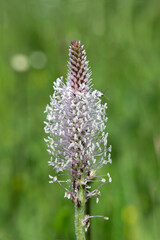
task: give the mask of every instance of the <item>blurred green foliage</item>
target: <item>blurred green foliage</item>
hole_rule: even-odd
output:
[[[46,165],[49,158],[43,139],[45,135],[43,130],[45,117],[43,112],[52,92],[52,84],[61,74],[66,78],[67,70],[68,50],[71,39],[80,40],[85,46],[92,70],[94,87],[104,92],[103,102],[108,101],[108,114],[109,120],[107,126],[109,133],[109,142],[113,147],[112,157],[114,165],[103,168],[102,172],[110,172],[113,179],[112,184],[107,184],[103,187],[99,205],[92,198],[92,215],[103,214],[110,217],[109,221],[98,219],[92,219],[92,240],[103,239],[118,240],[156,240],[160,239],[160,100],[160,0],[154,0],[17,0],[2,0],[0,4],[0,118],[0,240],[51,240],[75,240],[74,229],[74,207],[71,202],[63,198],[65,192],[56,184],[48,184],[48,174],[53,170]],[[37,68],[35,63],[30,60],[39,61],[37,51],[44,55],[43,64]],[[16,66],[17,56],[21,56],[24,64]]]

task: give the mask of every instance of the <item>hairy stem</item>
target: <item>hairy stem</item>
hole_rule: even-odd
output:
[[[87,239],[85,237],[85,233],[83,224],[83,220],[85,216],[85,188],[84,190],[81,186],[78,192],[78,194],[79,204],[78,202],[75,206],[75,226],[76,236],[77,240],[83,240]]]

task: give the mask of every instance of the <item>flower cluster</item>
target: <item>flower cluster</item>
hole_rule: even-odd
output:
[[[62,77],[57,79],[53,86],[54,90],[53,96],[50,96],[50,105],[47,105],[45,112],[48,114],[45,123],[45,131],[48,135],[48,139],[45,139],[48,147],[48,151],[51,157],[49,163],[55,170],[57,176],[50,176],[50,183],[57,182],[65,189],[65,197],[71,198],[74,203],[78,205],[77,193],[82,186],[86,191],[85,198],[86,200],[93,196],[97,195],[97,203],[100,193],[99,188],[108,181],[111,182],[111,178],[109,172],[105,176],[97,176],[97,170],[108,163],[112,163],[111,156],[111,146],[107,147],[107,139],[108,135],[105,131],[107,119],[106,114],[107,104],[101,104],[101,97],[103,94],[99,91],[93,89],[91,83],[91,75],[86,58],[86,52],[80,42],[76,41],[72,41],[69,51],[69,69],[66,83],[65,84]],[[96,189],[92,190],[90,182],[100,182],[100,185]]]

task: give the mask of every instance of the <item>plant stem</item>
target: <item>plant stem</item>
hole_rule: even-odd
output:
[[[86,202],[86,215],[90,215],[89,216],[91,215],[90,209],[91,205],[90,207],[91,203],[91,199],[87,199],[89,200]],[[91,240],[91,224],[87,231],[87,235],[86,233],[87,237],[87,240]],[[91,220],[90,221],[91,223]]]
[[[85,216],[85,188],[84,190],[81,186],[78,192],[78,198],[80,201],[80,203],[76,205],[75,206],[75,226],[76,236],[77,240],[83,240],[87,239],[85,237],[85,233],[84,229],[83,222],[82,222]]]

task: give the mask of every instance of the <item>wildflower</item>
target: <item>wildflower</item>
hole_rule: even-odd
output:
[[[98,170],[104,165],[111,162],[111,146],[107,147],[107,139],[108,135],[105,131],[107,119],[105,113],[107,106],[106,102],[103,106],[100,98],[103,94],[99,91],[92,89],[91,72],[88,66],[88,62],[86,58],[86,52],[80,42],[76,41],[72,41],[69,51],[69,60],[68,65],[69,69],[66,83],[64,82],[62,77],[57,79],[57,81],[53,83],[54,92],[52,96],[50,96],[50,105],[47,105],[46,110],[47,116],[45,124],[45,132],[49,135],[47,139],[45,139],[51,159],[48,163],[55,169],[56,177],[49,177],[53,180],[50,182],[58,182],[66,191],[64,197],[71,198],[75,205],[79,207],[91,197],[96,196],[99,200],[100,193],[99,188],[107,182],[111,182],[111,178],[109,174],[106,174],[108,181],[103,177],[97,175]],[[100,184],[97,189],[92,190],[88,184],[91,182],[99,182]],[[62,184],[62,174],[65,179]]]

